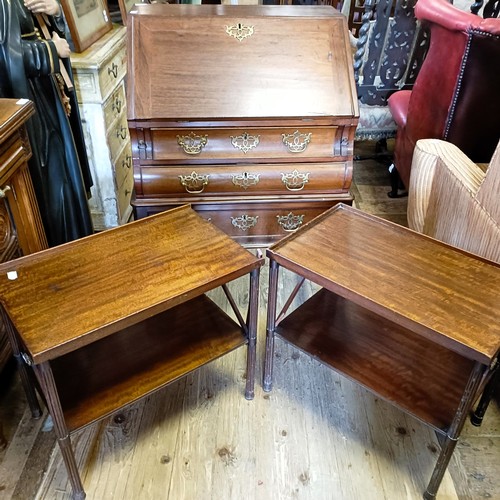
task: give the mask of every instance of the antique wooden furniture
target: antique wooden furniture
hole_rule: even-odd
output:
[[[126,30],[124,26],[114,25],[112,30],[97,41],[82,53],[71,55],[71,61],[77,95],[80,108],[88,155],[94,183],[89,203],[95,230],[101,230],[111,228],[128,221],[133,213],[130,203],[133,186],[133,177],[131,151],[127,120],[125,87],[126,65]]]
[[[135,180],[134,209],[138,218],[187,202],[197,211],[240,242],[249,245],[261,245],[276,240],[340,201],[351,202],[352,152],[358,113],[346,19],[329,6],[240,6],[140,4],[129,13],[128,62],[128,112]]]
[[[330,367],[431,426],[443,436],[442,448],[425,495],[427,499],[434,498],[470,408],[482,382],[488,378],[496,363],[500,347],[500,310],[497,305],[500,294],[500,266],[402,227],[341,204],[318,217],[314,221],[271,247],[267,252],[270,262],[269,302],[264,381],[264,390],[271,390],[274,343],[276,334]],[[280,265],[324,288],[286,316],[293,295],[286,303],[281,314],[276,319],[278,276]]]
[[[85,497],[69,437],[71,432],[98,420],[181,377],[185,374],[243,345],[248,345],[247,363],[246,398],[253,398],[259,272],[263,259],[256,257],[198,215],[186,205],[154,217],[131,223],[26,257],[0,265],[0,297],[11,340],[18,352],[34,370],[48,406],[76,499]],[[250,273],[250,296],[247,320],[243,319],[226,283]],[[216,306],[204,293],[219,286],[223,287],[237,320],[233,319]]]
[[[453,144],[435,139],[425,139],[417,142],[412,163],[412,179],[408,196],[408,224],[410,228],[500,264],[500,207],[499,203],[500,187],[500,141],[486,172],[472,161]],[[496,375],[487,386],[472,418],[472,423],[480,426],[500,373],[497,366]]]
[[[483,19],[473,14],[458,9],[444,0],[418,0],[415,9],[415,16],[430,27],[430,47],[412,91],[404,90],[392,94],[388,101],[391,112],[398,126],[394,163],[396,171],[405,187],[409,188],[412,154],[417,140],[427,138],[443,139],[456,145],[474,162],[489,162],[500,136],[498,117],[500,113],[500,70],[500,18]],[[390,196],[397,196],[397,177],[395,177]]]
[[[0,99],[0,261],[2,262],[47,248],[47,243],[27,163],[31,155],[31,149],[25,127],[25,123],[34,112],[34,106],[29,100]],[[5,331],[3,323],[0,322],[0,372],[13,353]]]

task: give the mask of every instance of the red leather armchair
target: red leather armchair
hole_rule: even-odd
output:
[[[429,50],[411,91],[397,91],[389,97],[388,102],[391,113],[398,127],[394,155],[394,165],[398,175],[393,177],[391,197],[397,196],[399,179],[408,190],[412,158],[416,142],[420,139],[429,138],[440,139],[453,143],[475,163],[489,163],[500,137],[500,127],[498,118],[500,114],[500,18],[483,19],[475,15],[458,9],[444,0],[418,0],[415,9],[415,17],[428,25],[430,32]]]

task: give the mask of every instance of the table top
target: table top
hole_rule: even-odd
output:
[[[188,205],[165,212],[0,265],[0,300],[35,363],[58,357],[159,313],[250,272],[262,265],[262,261],[198,215]]]
[[[500,345],[500,265],[475,256],[403,227],[344,205],[339,204],[268,249],[267,256],[279,264],[360,305],[410,330],[471,359],[488,365],[498,356]]]

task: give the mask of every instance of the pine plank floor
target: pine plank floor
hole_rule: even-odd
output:
[[[260,388],[265,333],[267,286],[266,266],[261,274],[256,391],[253,402],[244,399],[245,369],[245,348],[238,349],[105,420],[77,432],[71,437],[88,499],[147,500],[247,500],[301,499],[306,500],[392,500],[421,498],[437,458],[439,443],[435,434],[424,425],[281,341],[277,339],[273,391],[266,393]],[[15,369],[1,377],[0,404],[0,499],[70,499],[70,487],[50,422],[46,415],[37,420],[31,419]],[[500,498],[500,409],[493,401],[480,428],[467,424],[438,494],[438,500]],[[406,198],[391,200],[386,195],[389,183],[386,164],[366,159],[355,163],[353,192],[361,209],[405,225]],[[230,284],[236,303],[247,304],[247,279]],[[289,272],[279,291],[282,300],[295,284],[295,277]],[[305,287],[295,302],[294,307],[315,289],[312,285]],[[373,144],[357,144],[358,153],[369,153]],[[221,306],[225,304],[222,293],[214,290],[211,295]]]

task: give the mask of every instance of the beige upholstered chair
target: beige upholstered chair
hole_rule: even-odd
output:
[[[435,139],[425,139],[417,141],[412,161],[408,205],[408,224],[410,228],[500,264],[500,141],[497,146],[490,163],[486,168],[482,168],[474,163],[453,144]],[[493,392],[500,386],[500,368],[486,385],[481,399],[472,418],[472,424],[480,425]]]

